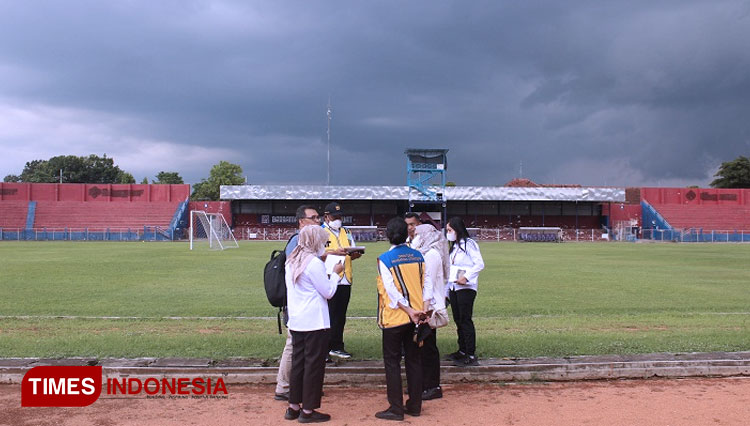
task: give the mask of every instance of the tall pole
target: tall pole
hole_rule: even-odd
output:
[[[329,96],[327,108],[327,181],[326,185],[330,185],[330,173],[331,169],[330,160],[330,126],[332,115],[332,110],[331,106],[330,95]]]

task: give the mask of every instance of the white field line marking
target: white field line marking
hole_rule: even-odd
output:
[[[29,319],[92,319],[115,320],[276,320],[278,317],[252,316],[184,316],[145,317],[137,316],[85,316],[63,315],[19,315],[15,316],[0,316],[0,319],[20,319],[24,320]],[[346,317],[349,319],[377,319],[373,316],[371,317]]]
[[[114,320],[276,320],[276,317],[264,316],[164,316],[160,317],[138,316],[87,316],[65,315],[2,315],[0,319],[19,319],[23,320],[32,319],[91,319]],[[587,315],[573,315],[569,314],[561,315],[549,315],[533,314],[535,315],[504,317],[506,316],[477,316],[477,319],[511,319],[534,318],[551,318],[585,316]],[[750,315],[750,312],[674,312],[675,315],[716,315],[720,316],[737,315]],[[346,319],[361,320],[370,320],[378,318],[374,316],[351,316]]]

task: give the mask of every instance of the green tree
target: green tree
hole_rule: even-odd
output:
[[[116,183],[127,184],[134,184],[136,183],[135,179],[132,174],[125,172],[120,171],[122,172],[119,174],[117,180],[119,181]]]
[[[141,184],[149,184],[148,178],[146,177],[145,176],[141,182]]]
[[[16,175],[8,175],[4,178],[3,182],[10,183],[22,182],[20,176]]]
[[[710,186],[716,188],[750,188],[750,159],[744,156],[740,156],[734,160],[722,163],[718,171],[714,176],[716,179],[711,182]]]
[[[209,177],[194,185],[191,199],[196,200],[211,200],[215,201],[219,200],[220,194],[220,185],[239,185],[244,183],[241,166],[224,161],[221,161],[212,167]]]
[[[135,183],[133,176],[129,173],[125,172],[115,165],[113,159],[108,157],[104,153],[102,157],[92,154],[87,157],[70,155],[53,157],[48,160],[35,160],[27,162],[20,176],[21,182],[42,183],[55,183],[60,181],[60,174],[62,169],[62,182],[67,183]]]
[[[151,182],[157,184],[182,184],[184,183],[183,179],[178,172],[170,172],[160,171],[156,176],[157,181]]]

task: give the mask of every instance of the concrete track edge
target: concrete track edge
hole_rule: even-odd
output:
[[[724,352],[669,354],[665,353],[636,355],[582,356],[558,358],[504,359],[482,359],[479,367],[457,367],[444,362],[441,371],[441,383],[480,383],[624,379],[710,377],[750,376],[750,351],[744,352]],[[78,358],[54,359],[21,358],[0,359],[0,383],[11,384],[21,383],[24,374],[33,367],[47,365],[98,365],[103,367],[104,378],[167,378],[222,377],[226,384],[275,384],[278,367],[265,365],[257,360],[232,359],[223,361],[215,361],[208,359],[160,358],[114,359]],[[326,384],[347,385],[384,385],[384,373],[382,361],[349,361],[327,365],[325,380]]]

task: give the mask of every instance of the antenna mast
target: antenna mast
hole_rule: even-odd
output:
[[[330,174],[331,170],[330,159],[330,126],[332,115],[332,109],[331,105],[330,94],[329,96],[327,108],[327,179],[326,184],[330,186]]]

